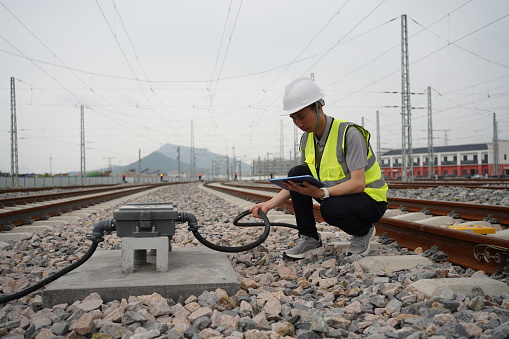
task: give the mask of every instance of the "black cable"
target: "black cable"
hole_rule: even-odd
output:
[[[197,240],[201,243],[207,247],[217,251],[231,253],[247,251],[254,248],[258,246],[265,241],[269,234],[271,226],[281,226],[296,229],[298,228],[294,225],[286,223],[270,223],[266,215],[262,210],[258,212],[262,219],[264,223],[254,222],[244,223],[240,223],[239,220],[248,215],[252,213],[248,209],[235,217],[233,221],[234,226],[243,227],[264,226],[265,228],[263,234],[255,241],[251,243],[241,246],[236,247],[222,246],[212,243],[205,239],[199,232],[197,226],[189,227],[189,230],[192,231]]]
[[[90,258],[95,251],[99,243],[93,242],[89,249],[84,256],[71,265],[43,280],[32,286],[28,288],[13,294],[9,295],[0,296],[0,304],[6,303],[10,301],[18,299],[35,291],[39,289],[57,279],[65,274],[70,272],[81,265]]]
[[[10,295],[6,295],[0,296],[0,305],[10,301],[18,299],[35,291],[41,288],[62,276],[70,272],[78,267],[88,260],[93,254],[97,248],[98,244],[104,240],[103,236],[105,232],[110,232],[115,229],[115,228],[111,220],[102,220],[95,225],[92,232],[88,237],[92,242],[92,244],[86,253],[78,260],[69,266],[59,271],[47,278],[38,282],[38,283],[23,290]]]

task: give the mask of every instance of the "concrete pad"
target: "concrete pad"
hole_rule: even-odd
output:
[[[421,279],[408,285],[414,287],[421,292],[431,297],[438,296],[446,289],[451,289],[454,293],[459,294],[469,295],[473,287],[478,287],[482,289],[485,295],[497,296],[505,292],[509,294],[509,285],[503,282],[489,278],[477,278],[467,277],[465,278],[447,278],[425,279]]]
[[[70,216],[78,218],[81,220],[90,216],[92,214],[90,213],[84,212],[81,210],[77,211],[68,213],[65,213],[65,216]]]
[[[345,253],[347,248],[350,244],[350,241],[341,241],[337,242],[323,243],[324,246],[328,245],[332,245],[334,246],[337,253]],[[370,250],[376,250],[380,248],[382,244],[378,242],[371,242],[370,245]]]
[[[22,226],[16,227],[10,230],[9,232],[14,233],[33,233],[31,232],[38,234],[45,232],[47,230],[52,230],[55,228],[51,226],[41,226],[26,225]]]
[[[60,220],[65,221],[71,223],[75,222],[79,222],[81,219],[75,216],[69,216],[66,214],[63,215],[54,217],[52,217],[52,220]]]
[[[404,214],[404,212],[398,209],[389,209],[384,213],[383,217],[393,217]]]
[[[392,218],[405,221],[418,222],[418,221],[430,218],[432,217],[430,216],[420,212],[416,212],[414,213],[409,213],[393,216]]]
[[[0,233],[0,241],[7,241],[11,240],[17,242],[27,239],[31,238],[34,234],[29,232],[17,233],[9,231],[4,233],[5,232]]]
[[[27,207],[4,207],[4,208],[0,210],[3,212],[16,211],[25,209]]]
[[[484,221],[467,221],[465,222],[461,222],[462,225],[479,225],[489,227],[494,227],[494,225],[488,222]]]
[[[47,220],[40,220],[33,222],[35,223],[29,224],[32,226],[52,226],[56,227],[68,225],[70,223],[64,220],[56,220],[53,218],[51,218]]]
[[[357,261],[365,271],[372,273],[379,272],[379,271],[390,272],[398,271],[415,268],[418,265],[429,265],[433,263],[430,259],[419,255],[403,255],[399,256],[368,256],[361,259]]]
[[[494,234],[493,234],[488,235],[491,236],[504,239],[509,239],[509,229],[507,229],[505,230],[498,231]]]
[[[10,246],[7,242],[3,241],[0,241],[0,250],[4,250],[6,247]]]
[[[96,214],[103,211],[103,209],[99,208],[98,209],[95,205],[93,208],[84,208],[79,211],[91,214]]]
[[[129,274],[121,273],[121,250],[97,250],[88,261],[74,270],[54,281],[45,287],[42,294],[44,307],[51,307],[56,304],[65,303],[71,304],[77,300],[81,300],[93,292],[99,293],[105,302],[141,295],[149,295],[155,292],[175,300],[181,295],[186,298],[192,295],[198,296],[205,290],[223,289],[230,295],[234,294],[241,288],[236,275],[225,253],[218,252],[201,246],[197,247],[174,248],[169,254],[169,263],[168,272],[156,272],[154,263],[156,257],[147,255],[148,264]]]
[[[450,225],[454,223],[460,221],[448,216],[436,216],[423,220],[419,220],[415,221],[415,222],[431,226],[437,226]]]

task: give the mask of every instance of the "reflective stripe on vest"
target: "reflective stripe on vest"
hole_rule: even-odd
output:
[[[384,179],[379,165],[369,144],[370,133],[360,126],[350,122],[334,119],[324,148],[318,173],[316,167],[314,133],[304,133],[301,142],[301,153],[304,146],[305,161],[314,177],[324,182],[329,186],[333,186],[350,179],[351,176],[346,163],[345,145],[347,128],[352,126],[360,130],[365,138],[368,151],[367,158],[367,164],[365,168],[365,187],[364,192],[377,201],[387,201],[386,194],[388,187]],[[341,148],[338,149],[337,144],[338,140],[342,140]]]

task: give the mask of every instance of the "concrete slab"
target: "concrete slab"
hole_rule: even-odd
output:
[[[31,238],[34,234],[29,232],[18,233],[7,231],[7,232],[3,233],[5,232],[0,233],[0,241],[7,241],[11,240],[17,242],[27,239]]]
[[[38,226],[33,226],[33,224],[31,225],[27,225],[16,227],[10,230],[9,232],[12,233],[33,233],[31,232],[38,234],[45,232],[47,230],[52,230],[55,228],[52,226],[46,226],[48,225],[42,226],[44,225]]]
[[[81,210],[73,212],[67,213],[66,212],[65,216],[70,216],[79,218],[81,220],[90,216],[92,214],[90,213],[84,212]]]
[[[425,257],[418,255],[403,255],[401,256],[367,256],[357,261],[365,271],[373,273],[381,271],[387,272],[391,272],[415,268],[418,265],[428,265],[433,264],[431,260]]]
[[[393,217],[404,214],[404,212],[398,209],[389,209],[384,213],[384,217]]]
[[[435,216],[427,219],[421,220],[419,220],[415,221],[415,222],[431,226],[451,225],[455,223],[460,222],[460,220],[454,219],[452,217],[446,216]]]
[[[155,272],[155,256],[147,256],[148,265],[143,266],[133,273],[125,274],[121,272],[121,250],[97,250],[88,261],[76,269],[47,285],[43,291],[43,301],[44,307],[51,307],[56,304],[65,303],[71,304],[77,300],[81,300],[93,292],[99,293],[105,302],[127,298],[132,295],[148,295],[156,292],[165,297],[170,297],[176,300],[182,295],[185,299],[192,295],[199,295],[206,290],[224,289],[231,296],[239,290],[240,286],[235,273],[225,253],[214,251],[205,247],[186,247],[184,248],[174,248],[169,254],[169,265],[168,272]]]
[[[350,241],[338,241],[334,242],[324,242],[323,244],[324,246],[328,245],[332,245],[334,246],[337,253],[345,253],[347,248],[350,244]],[[378,242],[371,242],[370,245],[370,250],[375,250],[380,248],[382,244]]]
[[[52,220],[60,220],[65,221],[70,223],[77,222],[78,222],[82,219],[75,216],[69,216],[66,214],[62,214],[64,215],[53,217],[52,216]]]
[[[479,225],[489,227],[494,227],[494,225],[488,222],[484,221],[464,221],[466,222],[461,222],[462,225]]]
[[[38,220],[31,224],[31,226],[52,226],[56,227],[68,225],[70,223],[64,220],[55,220],[55,218],[51,218],[47,220]]]
[[[466,278],[447,278],[425,279],[421,279],[408,285],[414,287],[421,292],[431,297],[438,296],[446,289],[451,289],[454,293],[467,295],[471,293],[472,288],[477,287],[481,288],[485,295],[498,296],[504,292],[509,293],[509,285],[503,282],[489,278],[476,278],[468,277]]]
[[[79,211],[91,214],[96,214],[103,211],[103,209],[95,206],[90,208],[85,208]]]
[[[402,214],[391,217],[392,218],[400,220],[416,222],[426,219],[431,218],[431,216],[425,214],[420,212],[416,212],[414,213],[410,213]]]
[[[499,238],[505,239],[509,239],[509,229],[504,230],[498,231],[494,234],[490,234],[489,236],[493,236]]]
[[[6,247],[10,246],[7,242],[3,241],[0,241],[0,250],[4,250]]]

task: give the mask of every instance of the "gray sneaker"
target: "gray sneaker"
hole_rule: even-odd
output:
[[[367,235],[363,236],[354,236],[352,237],[350,246],[347,248],[346,253],[347,256],[354,254],[363,255],[369,253],[370,243],[373,238],[374,238],[376,231],[374,224],[369,231]]]
[[[322,242],[319,234],[319,240],[317,240],[312,237],[304,235],[299,234],[299,238],[297,239],[294,247],[290,249],[283,252],[283,257],[288,257],[294,259],[300,259],[304,258],[309,251],[318,248],[322,246]]]

